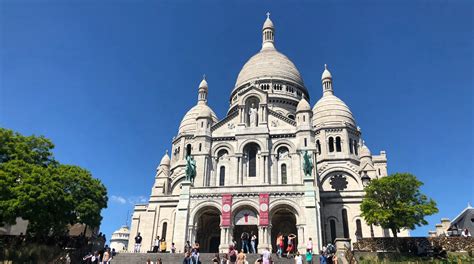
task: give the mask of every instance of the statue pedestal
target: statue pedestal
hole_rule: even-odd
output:
[[[186,241],[189,240],[187,232],[188,228],[187,229],[189,213],[190,191],[191,183],[192,182],[184,180],[181,185],[181,192],[179,197],[179,201],[177,207],[175,222],[174,234],[173,237],[176,248],[178,252],[183,252]]]

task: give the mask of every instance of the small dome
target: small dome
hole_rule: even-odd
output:
[[[169,166],[170,164],[170,158],[168,154],[168,152],[167,150],[165,154],[162,158],[160,162],[160,165],[165,165]]]
[[[268,14],[266,19],[265,21],[262,29],[270,28],[274,28],[274,24],[273,23],[269,17],[269,14]]]
[[[322,74],[321,80],[328,79],[326,78],[332,79],[332,76],[330,72],[327,68],[327,64],[323,65],[325,66],[325,69]]]
[[[202,108],[198,114],[197,116],[198,118],[202,117],[207,118],[212,118],[213,113],[211,109],[208,107],[206,108]]]
[[[313,109],[313,124],[317,127],[323,124],[330,125],[337,123],[349,124],[355,128],[356,127],[354,118],[348,106],[339,98],[332,94],[326,94],[317,102]]]
[[[196,130],[196,119],[201,113],[207,114],[209,113],[212,119],[213,123],[217,123],[218,121],[217,117],[216,115],[208,105],[204,103],[199,103],[193,107],[186,113],[181,122],[180,125],[178,134],[193,134]]]
[[[241,69],[236,81],[234,90],[247,82],[254,80],[268,78],[290,81],[299,85],[305,90],[303,81],[299,71],[290,59],[283,54],[272,48],[273,49],[266,49],[262,50],[250,58]]]
[[[206,88],[207,89],[208,88],[208,84],[206,80],[205,81],[205,76],[201,82],[200,81],[199,88]]]
[[[305,98],[302,98],[298,104],[296,110],[296,112],[309,111],[311,111],[311,109],[310,105]]]
[[[371,153],[369,149],[365,144],[366,143],[363,143],[361,148],[360,151],[360,155],[361,159],[363,157],[370,157],[371,159]]]

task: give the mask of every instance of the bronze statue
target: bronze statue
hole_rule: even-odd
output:
[[[313,168],[313,164],[311,156],[306,149],[303,153],[302,151],[303,157],[303,170],[306,177],[311,177],[312,172]]]
[[[186,167],[185,171],[186,175],[186,179],[187,181],[191,181],[191,183],[194,183],[194,181],[196,174],[196,162],[191,155],[187,155],[189,156],[186,156]]]

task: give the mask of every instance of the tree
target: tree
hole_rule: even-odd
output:
[[[420,192],[419,188],[423,185],[414,175],[407,173],[398,173],[378,179],[373,180],[365,189],[366,194],[360,206],[362,214],[367,224],[375,224],[392,231],[394,237],[397,237],[397,233],[403,228],[413,229],[417,226],[425,225],[429,223],[424,219],[426,215],[431,215],[438,212],[435,201]]]
[[[28,221],[28,234],[39,239],[64,234],[68,224],[82,223],[92,227],[98,227],[102,219],[100,215],[101,210],[107,207],[107,192],[105,187],[98,179],[94,179],[88,171],[77,166],[61,164],[54,159],[52,152],[54,146],[51,141],[43,137],[30,136],[26,137],[10,130],[0,128],[0,225],[7,224],[14,224],[17,217],[21,217]]]

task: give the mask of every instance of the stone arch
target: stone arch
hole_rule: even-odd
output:
[[[360,175],[357,175],[351,170],[347,168],[343,167],[333,167],[324,172],[321,176],[321,187],[325,182],[334,172],[343,172],[353,179],[358,185],[361,189],[363,185],[359,176]]]
[[[174,192],[175,188],[178,188],[180,183],[181,184],[184,181],[186,176],[185,175],[182,175],[178,176],[174,179],[173,180],[170,184],[170,189],[172,194]]]
[[[286,146],[289,149],[290,153],[294,153],[296,150],[296,146],[290,140],[286,139],[279,139],[274,143],[272,147],[271,152],[272,153],[276,154],[277,149],[282,146]]]
[[[286,250],[289,240],[288,235],[293,234],[297,236],[295,241],[293,241],[294,245],[298,245],[299,243],[298,239],[303,239],[298,237],[298,230],[297,226],[301,224],[301,218],[298,213],[299,206],[293,203],[283,199],[278,200],[270,203],[269,214],[272,227],[271,232],[271,244],[273,249],[276,249],[276,239],[280,233],[284,236],[284,247]]]
[[[215,200],[208,199],[208,200],[200,202],[196,206],[195,205],[191,211],[190,216],[190,218],[193,222],[194,223],[197,215],[204,210],[211,208],[216,209],[222,216],[221,207],[222,207],[220,203]]]
[[[261,91],[257,90],[259,92],[247,93],[239,99],[241,99],[241,104],[246,105],[247,101],[253,97],[257,98],[260,104],[265,103],[266,103],[266,99],[264,95]]]
[[[286,209],[290,211],[295,215],[296,219],[296,224],[304,224],[304,218],[300,217],[300,215],[301,214],[297,213],[302,211],[299,205],[295,202],[291,200],[287,199],[279,198],[281,199],[274,200],[270,199],[269,212],[270,219],[272,217],[274,213],[276,213],[277,210]]]
[[[244,147],[251,143],[254,143],[258,145],[261,151],[266,148],[262,147],[264,146],[264,143],[257,139],[246,139],[246,140],[242,142],[238,148],[239,153],[243,153]]]
[[[211,200],[207,200],[198,204],[193,210],[192,213],[191,218],[193,221],[192,225],[194,230],[191,239],[199,242],[200,246],[200,251],[203,252],[215,253],[218,252],[220,241],[221,231],[220,227],[221,221],[222,216],[220,208],[215,204],[219,204]]]
[[[232,209],[232,217],[234,217],[237,212],[242,209],[246,208],[250,208],[256,212],[257,218],[259,218],[259,204],[255,201],[248,199],[243,199],[245,200],[240,200],[233,202]]]
[[[229,153],[229,155],[235,154],[234,153],[234,147],[230,144],[226,142],[221,142],[212,147],[212,152],[211,152],[214,157],[218,157],[217,156],[218,151],[222,149],[226,149]]]

